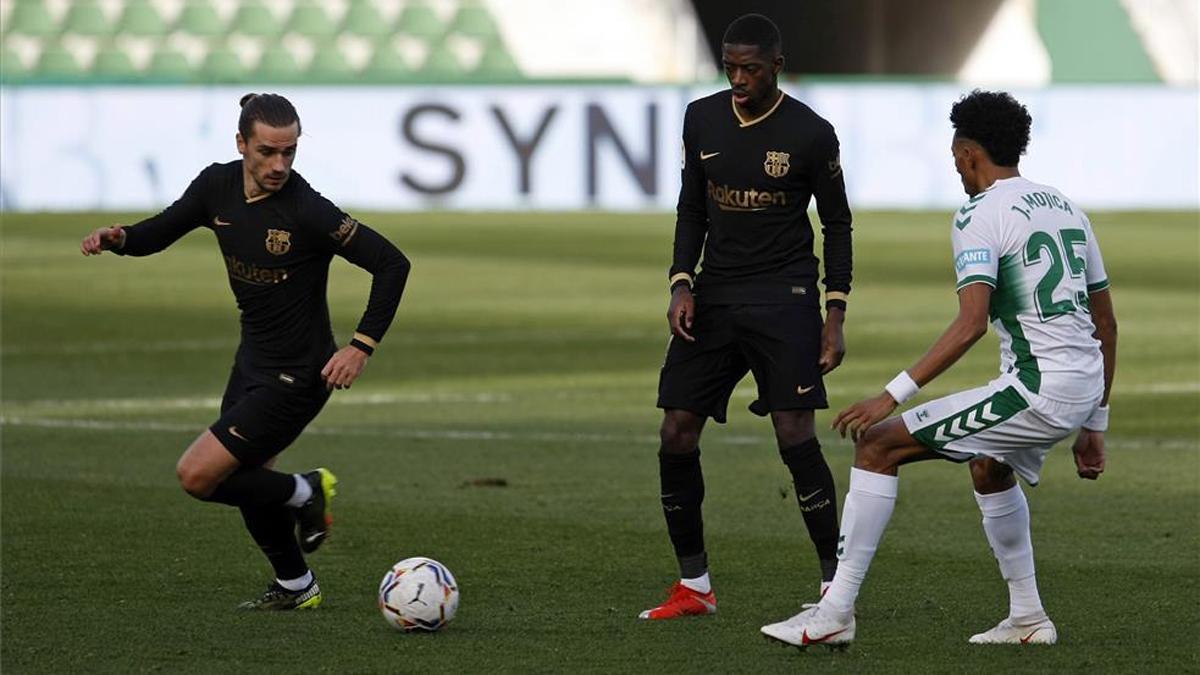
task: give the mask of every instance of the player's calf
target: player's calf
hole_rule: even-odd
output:
[[[315,552],[327,537],[332,526],[333,519],[331,509],[332,498],[337,494],[336,487],[337,479],[328,469],[321,468],[301,475],[301,479],[307,482],[311,490],[311,496],[296,511],[298,530],[297,538],[302,551],[306,553]]]

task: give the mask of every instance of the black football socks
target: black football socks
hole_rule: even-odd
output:
[[[708,569],[703,534],[702,507],[705,491],[700,461],[700,448],[687,453],[668,453],[660,449],[659,456],[662,509],[667,523],[668,533],[680,565],[681,578],[695,578],[703,575]]]
[[[791,474],[798,504],[810,536],[816,548],[824,581],[831,581],[837,568],[837,552],[838,526],[835,487],[831,471],[822,453],[819,441],[814,437],[800,444],[783,449],[780,453]]]

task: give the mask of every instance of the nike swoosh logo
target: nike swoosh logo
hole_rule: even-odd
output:
[[[1026,644],[1035,635],[1043,629],[1041,626],[1032,630],[1029,634],[1019,640],[1022,644]]]
[[[228,430],[230,434],[239,439],[244,441],[248,441],[248,439],[238,432],[236,426],[230,426]]]
[[[325,533],[316,533],[305,537],[305,543],[312,543],[317,540],[323,537]]]
[[[716,152],[706,153],[702,151],[700,154],[700,159],[703,161],[712,158],[722,153],[720,151]]]
[[[822,490],[819,489],[808,495],[798,495],[798,499],[802,502],[806,502],[815,496],[821,493]]]
[[[815,385],[810,386],[806,387],[797,386],[797,393],[801,395],[805,394],[811,391],[815,388]]]
[[[220,220],[219,216],[214,216],[213,221],[214,225],[219,226],[226,226],[231,224],[231,222],[224,221]]]
[[[802,644],[809,644],[824,642],[846,631],[848,629],[841,629],[843,630],[836,631],[827,635],[815,638],[811,637],[807,634],[807,630],[804,631],[802,635]]]

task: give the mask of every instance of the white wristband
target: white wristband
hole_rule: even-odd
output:
[[[1083,428],[1090,431],[1103,432],[1107,430],[1109,422],[1109,415],[1110,409],[1108,405],[1104,405],[1096,408],[1090,416],[1082,425]]]
[[[906,371],[902,371],[886,385],[885,389],[898,404],[903,404],[918,393],[919,387]]]

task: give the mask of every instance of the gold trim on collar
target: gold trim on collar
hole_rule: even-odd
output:
[[[247,204],[256,202],[267,198],[273,195],[275,193],[267,192],[252,198],[246,198],[245,201]]]
[[[758,117],[748,121],[743,118],[736,104],[733,100],[732,94],[730,99],[732,108],[741,128],[749,127],[762,121],[768,117],[780,106],[786,95],[781,90],[778,99],[770,109]]]

